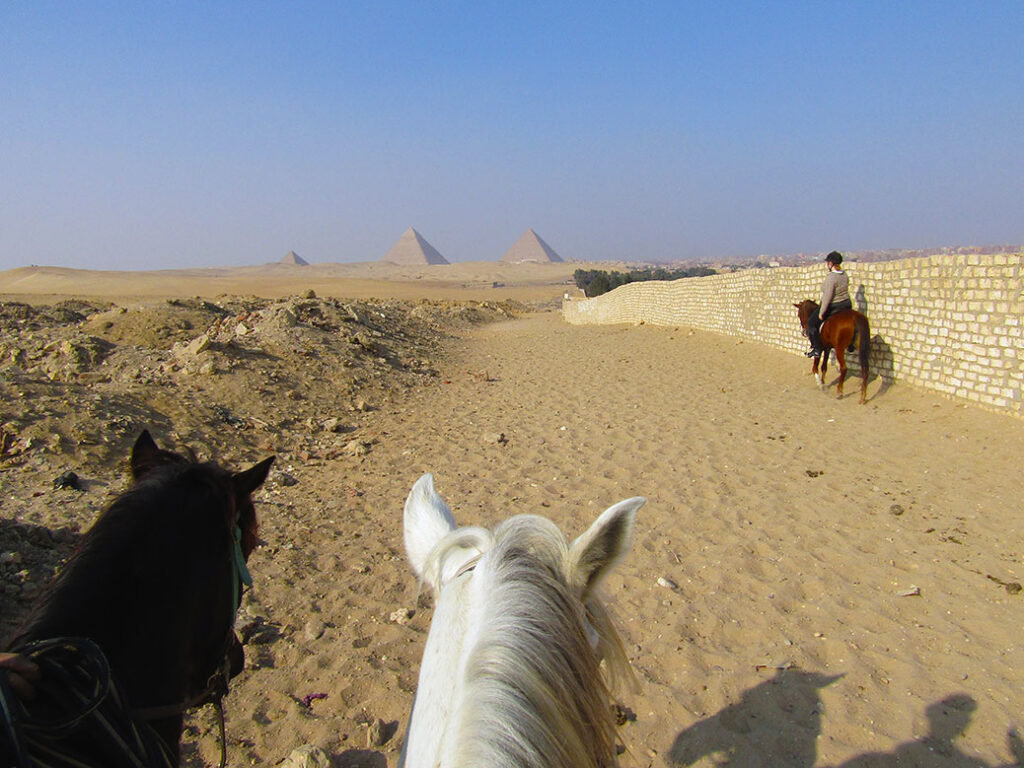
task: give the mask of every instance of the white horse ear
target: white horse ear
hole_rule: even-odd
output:
[[[631,548],[636,512],[647,500],[642,497],[635,497],[620,502],[607,509],[591,526],[588,530],[574,541],[569,552],[569,562],[568,583],[577,590],[584,602],[610,571],[628,552]]]
[[[404,542],[408,558],[417,577],[422,578],[426,559],[438,542],[457,527],[453,516],[448,506],[435,490],[432,474],[428,473],[420,477],[414,485],[407,498],[404,509]]]

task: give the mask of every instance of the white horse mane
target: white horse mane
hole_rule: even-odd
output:
[[[620,638],[593,587],[627,549],[635,511],[643,500],[633,499],[627,512],[618,514],[626,521],[613,542],[619,548],[612,551],[595,535],[582,546],[569,546],[559,529],[544,517],[517,515],[498,526],[493,534],[481,528],[454,528],[442,537],[415,568],[440,599],[441,589],[470,570],[482,597],[472,642],[467,644],[462,675],[453,768],[492,766],[496,768],[609,768],[616,765],[616,730],[609,694],[624,681],[634,681]],[[409,510],[407,505],[406,543],[410,553]],[[440,497],[436,497],[453,526],[455,522]],[[602,659],[608,679],[602,676]]]

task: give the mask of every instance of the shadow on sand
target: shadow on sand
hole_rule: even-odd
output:
[[[751,768],[762,766],[777,768],[812,768],[816,761],[816,741],[821,732],[823,706],[819,691],[841,678],[793,669],[779,671],[774,677],[746,691],[738,702],[687,728],[677,735],[667,756],[669,764],[687,767],[710,755],[716,765],[731,768]],[[867,752],[850,759],[836,768],[1011,768],[1024,765],[1024,742],[1014,728],[1007,733],[1007,743],[1014,762],[994,767],[962,752],[954,742],[965,731],[976,708],[976,701],[967,694],[957,692],[927,707],[929,731],[926,736],[902,743],[890,752]]]

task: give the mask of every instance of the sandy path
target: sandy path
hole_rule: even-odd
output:
[[[390,612],[413,605],[415,587],[402,553],[400,514],[405,494],[420,473],[431,470],[460,523],[494,524],[512,513],[540,512],[574,537],[611,502],[645,494],[633,553],[606,586],[641,684],[640,693],[622,696],[638,717],[622,729],[625,765],[664,765],[666,759],[703,766],[922,765],[1000,765],[1012,762],[1007,731],[1024,726],[1024,650],[1020,641],[1024,599],[987,577],[1024,582],[1024,550],[1019,507],[1024,424],[903,387],[870,386],[868,406],[820,395],[801,359],[761,346],[684,328],[567,326],[552,312],[474,330],[456,344],[433,387],[380,405],[367,427],[375,442],[368,456],[321,463],[281,457],[299,485],[269,490],[260,509],[266,543],[250,563],[257,582],[247,608],[268,630],[249,645],[250,668],[229,698],[233,763],[272,764],[306,741],[334,753],[336,765],[395,766],[431,612],[420,609],[407,625],[389,621]],[[365,722],[380,718],[390,725],[387,744],[367,749]],[[215,759],[210,717],[196,718],[204,758]],[[305,707],[296,700],[313,693],[329,694]],[[675,591],[657,584],[660,576],[677,583]]]

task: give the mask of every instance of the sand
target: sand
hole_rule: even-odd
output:
[[[255,582],[242,607],[248,664],[227,698],[229,765],[274,765],[304,743],[320,745],[338,766],[396,766],[432,610],[417,606],[415,582],[404,558],[400,520],[405,495],[421,473],[430,471],[460,523],[492,526],[512,513],[541,513],[575,537],[608,505],[632,495],[645,495],[632,552],[604,587],[638,677],[640,690],[619,696],[636,717],[620,729],[624,766],[913,766],[1010,765],[1024,758],[1015,730],[1024,727],[1024,593],[1024,546],[1020,510],[1024,424],[904,386],[871,382],[867,406],[820,394],[806,360],[774,349],[684,327],[569,327],[555,310],[539,310],[517,319],[466,329],[433,361],[439,374],[424,385],[401,390],[360,418],[369,453],[323,458],[281,453],[280,468],[299,482],[290,486],[271,483],[257,494],[263,544],[249,561]],[[185,765],[215,764],[219,756],[212,714],[200,711],[185,734]],[[376,721],[383,721],[383,745],[367,740]],[[556,300],[563,285],[551,282],[540,294]],[[6,492],[0,515],[18,510]],[[192,282],[180,294],[201,293]],[[464,296],[447,284],[448,298]]]

